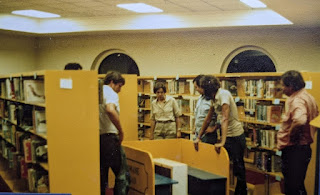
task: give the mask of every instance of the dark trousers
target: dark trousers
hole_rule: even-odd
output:
[[[230,160],[232,160],[233,164],[233,172],[234,174],[237,178],[237,182],[235,190],[235,195],[247,195],[246,174],[245,166],[243,158],[244,158],[244,152],[246,148],[246,143],[245,136],[243,133],[242,135],[234,137],[227,137],[226,142],[224,147],[225,147],[229,155]]]
[[[284,182],[285,194],[288,195],[306,195],[307,193],[305,189],[304,181],[305,179],[307,168],[310,161],[312,152],[310,146],[311,145],[295,145],[293,146],[289,146],[282,149],[282,156],[281,154],[282,162],[282,171],[284,178]]]
[[[126,160],[125,154],[120,144],[118,136],[115,134],[104,134],[100,136],[100,179],[101,191],[101,195],[105,195],[105,190],[108,185],[108,173],[110,166],[116,177],[115,179],[114,195],[124,195],[128,193],[129,182],[129,173],[127,165]]]
[[[204,134],[201,138],[201,141],[205,143],[212,144],[218,143],[217,142],[217,132],[215,131],[216,132],[208,133]]]

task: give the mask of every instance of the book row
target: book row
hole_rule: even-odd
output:
[[[0,85],[0,93],[2,98],[5,98],[15,100],[30,102],[34,102],[41,103],[45,102],[45,98],[44,81],[42,80],[27,79],[15,78],[8,78],[4,80],[1,80]]]
[[[36,133],[41,134],[46,134],[47,129],[46,126],[46,122],[45,109],[25,104],[21,104],[7,100],[0,99],[0,118],[4,121],[3,124],[10,122],[8,123],[10,123],[18,126],[25,130],[29,130],[33,129]],[[6,130],[5,128],[4,131]]]

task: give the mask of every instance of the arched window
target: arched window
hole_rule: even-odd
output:
[[[229,54],[224,62],[221,73],[222,72],[230,73],[251,72],[276,72],[276,67],[273,60],[271,59],[270,54],[261,48],[253,46],[244,46],[246,47],[242,47],[235,50]]]
[[[129,56],[120,50],[108,50],[103,52],[102,52],[95,60],[91,69],[98,69],[98,74],[104,74],[111,70],[121,72],[119,73],[126,74],[136,74],[138,77],[140,74],[139,69],[137,65],[133,59]]]

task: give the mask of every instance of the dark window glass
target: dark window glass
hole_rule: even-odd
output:
[[[254,72],[276,72],[276,69],[273,62],[272,61],[267,55],[262,52],[254,50],[249,50],[242,52],[235,56],[231,61],[227,69],[227,73]]]
[[[119,73],[126,74],[136,74],[139,76],[140,74],[139,69],[137,65],[133,59],[127,55],[122,53],[113,53],[105,58],[101,63],[99,67],[98,72],[100,74],[104,74],[111,70],[121,72]]]

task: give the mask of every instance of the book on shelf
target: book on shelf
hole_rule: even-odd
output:
[[[36,132],[37,133],[43,134],[47,132],[46,123],[46,119],[45,110],[35,110],[33,111],[34,123],[34,129]]]
[[[0,87],[1,93],[1,97],[4,97],[2,98],[6,97],[7,92],[6,91],[6,81],[1,81],[0,85],[1,89]]]
[[[144,96],[138,96],[138,107],[141,108],[145,108],[145,100]]]
[[[37,192],[40,193],[49,193],[49,179],[47,174],[41,174],[39,179],[37,181]]]
[[[278,105],[271,105],[267,107],[267,121],[271,123],[280,123],[281,121],[282,111],[282,107],[284,106]]]
[[[245,86],[246,88],[245,83],[245,79],[238,79],[236,80],[237,92],[237,96],[238,96],[242,97],[246,95],[245,92]]]
[[[8,129],[10,128],[7,122],[5,121],[3,121],[2,124],[2,137],[5,139],[7,139],[11,137],[11,131]]]
[[[32,168],[30,168],[27,170],[28,176],[28,187],[30,192],[36,192],[36,170]]]
[[[221,83],[221,87],[229,91],[233,96],[237,96],[237,84],[236,80],[222,80]]]
[[[153,82],[152,80],[150,81],[143,80],[141,83],[143,87],[142,86],[143,91],[141,92],[148,93],[153,93],[154,80]]]
[[[8,105],[8,117],[9,121],[15,124],[17,124],[17,120],[16,105],[14,104],[9,102]]]
[[[139,111],[138,114],[138,121],[139,123],[143,123],[144,121],[144,111]]]
[[[148,97],[149,98],[145,98],[144,102],[145,100],[145,108],[150,108],[151,106],[150,102],[150,98]]]
[[[35,140],[35,139],[31,141],[31,147],[32,161],[33,163],[42,162],[46,162],[48,157],[47,154],[47,146],[46,141],[42,140]]]
[[[23,154],[24,151],[23,146],[23,140],[29,138],[29,135],[24,132],[20,131],[16,131],[15,134],[16,132],[15,139],[15,143],[16,151],[20,153],[21,154]]]
[[[19,104],[17,108],[17,125],[22,128],[22,129],[27,130],[31,129],[33,126],[33,109],[34,107],[30,105],[23,105]]]
[[[47,180],[48,180],[46,172],[34,167],[27,169],[28,177],[28,181],[29,191],[32,192],[44,193],[48,192],[48,184]],[[43,186],[44,185],[46,186]]]
[[[45,102],[45,94],[44,85],[44,81],[36,80],[24,80],[24,84],[23,82],[24,88],[24,97],[26,102],[30,102],[43,103]]]
[[[185,79],[179,79],[178,82],[178,93],[181,94],[190,94],[190,82],[189,82]]]
[[[13,171],[16,178],[19,179],[21,178],[21,170],[20,159],[21,155],[17,152],[14,152],[13,155]]]
[[[13,82],[11,79],[6,79],[5,81],[6,91],[5,89],[6,93],[5,97],[9,99],[15,99],[14,89]]]
[[[280,80],[267,80],[269,81],[265,81],[265,97],[268,98],[282,98],[283,96],[282,85]]]
[[[3,118],[4,118],[5,108],[5,101],[4,100],[0,100],[0,117]]]
[[[28,177],[28,168],[27,164],[25,160],[25,157],[21,156],[19,158],[20,164],[21,178],[27,179]]]
[[[150,112],[144,112],[144,121],[145,123],[149,123],[150,121]]]
[[[23,142],[23,146],[24,152],[25,162],[28,163],[32,163],[32,153],[31,144],[31,140],[30,138],[28,139],[24,139]]]
[[[262,98],[264,97],[265,89],[265,83],[263,79],[259,79],[257,82],[256,87],[257,85],[257,91],[256,89],[257,97]]]
[[[178,82],[176,80],[172,79],[173,80],[169,80],[165,83],[168,85],[167,89],[167,93],[170,94],[177,94],[178,92]]]
[[[22,86],[20,83],[23,81],[19,78],[13,78],[13,87],[14,95],[14,99],[19,100],[23,100],[23,95],[21,95],[22,91],[21,85]]]

